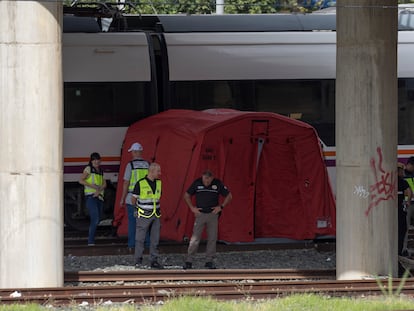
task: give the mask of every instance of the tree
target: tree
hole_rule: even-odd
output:
[[[309,12],[336,5],[336,0],[225,0],[224,12],[227,14],[263,14],[270,13]],[[214,14],[216,10],[216,0],[132,0],[128,1],[135,6],[131,13],[150,14]],[[91,1],[78,0],[78,1],[64,0],[64,4],[69,6],[73,3],[86,3]],[[414,3],[414,0],[399,0],[398,4],[405,4]]]

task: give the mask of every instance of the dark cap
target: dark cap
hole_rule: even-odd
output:
[[[208,169],[204,171],[202,175],[206,176],[211,177],[214,175],[211,170]]]
[[[407,164],[411,164],[414,165],[414,156],[412,156],[408,159]]]

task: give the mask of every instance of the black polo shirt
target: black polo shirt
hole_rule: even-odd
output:
[[[230,193],[226,186],[218,179],[214,179],[208,187],[204,186],[202,182],[202,178],[197,178],[191,185],[186,192],[190,195],[195,195],[197,208],[201,208],[203,213],[210,213],[214,207],[219,206],[219,197],[221,194],[224,198]]]

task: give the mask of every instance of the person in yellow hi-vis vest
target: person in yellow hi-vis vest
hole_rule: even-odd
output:
[[[163,267],[158,261],[158,247],[160,235],[160,229],[161,225],[160,220],[161,215],[160,206],[161,191],[162,187],[161,180],[159,179],[161,175],[161,168],[159,164],[155,163],[151,163],[148,170],[148,174],[137,182],[132,193],[132,203],[136,205],[137,209],[136,228],[135,255],[134,253],[135,265],[136,268],[140,268],[143,262],[144,241],[148,230],[150,229],[150,249],[149,247],[151,267],[153,268],[162,269]]]
[[[412,192],[409,185],[405,179],[404,181],[404,172],[405,166],[403,163],[397,162],[398,172],[398,209],[398,256],[407,256],[409,255],[407,247],[408,236],[407,223],[407,209],[411,201],[412,197]],[[404,269],[399,262],[399,275],[402,276]]]
[[[90,220],[89,232],[88,239],[88,245],[91,246],[95,245],[95,235],[98,224],[99,224],[103,209],[104,195],[104,190],[106,187],[106,181],[104,177],[103,171],[100,166],[101,160],[99,153],[95,152],[90,155],[90,159],[89,163],[85,168],[80,178],[79,183],[84,185],[84,192],[86,201],[86,205],[89,212]]]
[[[121,208],[123,208],[125,203],[127,209],[128,219],[128,247],[131,252],[135,246],[136,222],[136,208],[134,204],[133,205],[131,200],[132,196],[132,192],[134,188],[137,181],[143,178],[148,174],[149,162],[143,159],[142,156],[143,148],[141,144],[135,141],[127,151],[131,153],[132,159],[126,166],[124,174],[124,180],[120,204]]]
[[[408,160],[405,166],[404,175],[404,179],[408,184],[412,192],[414,193],[414,158],[413,156],[408,159]],[[409,230],[414,216],[414,197],[412,197],[411,202],[407,202],[407,230]],[[404,244],[404,251],[408,250],[407,249],[407,241],[405,241]]]

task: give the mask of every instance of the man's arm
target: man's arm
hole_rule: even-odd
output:
[[[229,204],[231,202],[232,198],[232,194],[229,192],[227,196],[225,198],[222,204],[221,205],[222,209],[223,208]]]
[[[225,198],[223,202],[220,206],[218,206],[213,209],[213,213],[216,214],[220,213],[224,208],[225,206],[229,204],[232,199],[232,196],[230,192],[225,197]]]
[[[125,202],[125,198],[128,191],[129,185],[129,180],[124,180],[123,185],[122,195],[121,198],[120,203],[121,207],[123,206]]]
[[[128,163],[125,169],[124,178],[123,177],[124,181],[122,187],[122,193],[120,201],[120,206],[123,207],[125,203],[125,199],[128,192],[129,185],[131,177],[132,168],[130,163]]]
[[[187,192],[186,191],[183,197],[184,200],[190,209],[195,215],[196,216],[200,214],[200,210],[195,206],[193,206],[191,198],[191,195]]]
[[[139,182],[137,182],[134,187],[134,189],[132,193],[131,200],[132,205],[136,206],[136,203],[138,199],[138,197],[140,193],[140,186]]]
[[[409,187],[405,189],[404,192],[404,196],[408,197],[407,198],[407,202],[410,204],[412,197],[412,193],[413,195],[411,188]]]

